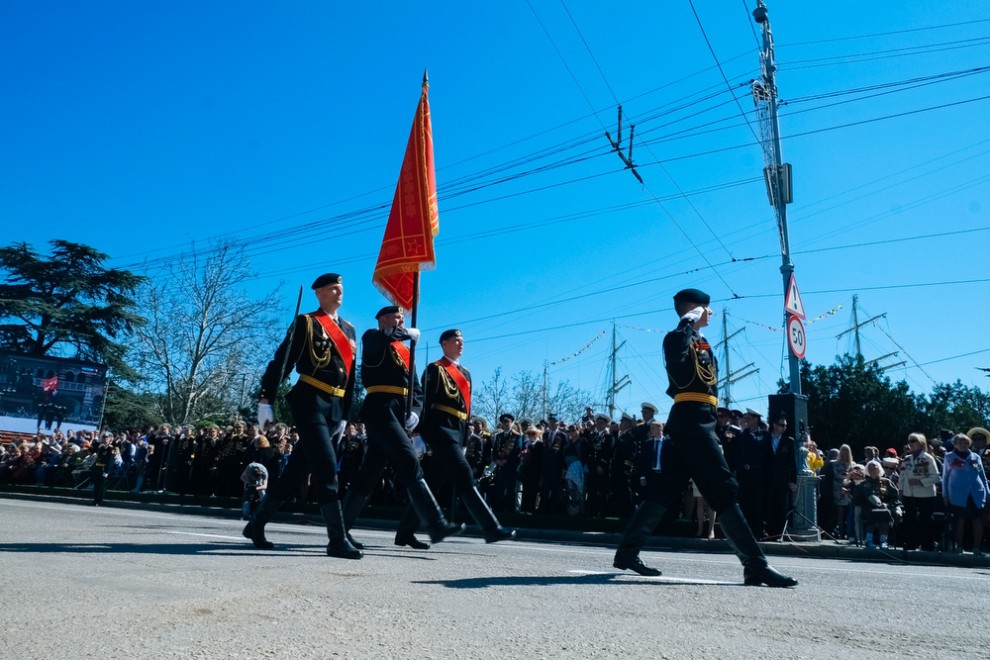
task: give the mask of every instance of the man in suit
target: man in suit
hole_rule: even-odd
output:
[[[793,494],[797,491],[797,469],[795,455],[796,447],[794,438],[787,434],[787,419],[783,415],[772,422],[767,448],[768,452],[766,490],[766,509],[767,533],[769,537],[780,537],[783,532],[788,514],[792,507]]]

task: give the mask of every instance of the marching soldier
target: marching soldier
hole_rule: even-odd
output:
[[[515,538],[516,532],[501,525],[476,488],[472,471],[464,455],[464,445],[467,438],[471,401],[471,375],[459,362],[463,350],[464,340],[460,330],[453,329],[442,332],[440,339],[443,355],[441,359],[428,365],[424,374],[424,399],[423,419],[419,427],[424,439],[430,446],[437,471],[452,482],[455,494],[460,496],[468,512],[481,528],[486,544]],[[416,541],[414,534],[418,522],[415,510],[409,507],[401,520],[395,541],[397,545],[423,546]]]
[[[398,306],[387,306],[377,313],[378,328],[366,331],[362,338],[362,381],[367,392],[360,415],[367,428],[368,440],[367,453],[346,497],[344,509],[345,529],[350,530],[373,491],[387,462],[391,462],[397,480],[405,486],[410,500],[413,532],[419,519],[428,526],[431,540],[436,543],[463,530],[463,525],[454,525],[445,518],[424,478],[417,454],[407,431],[416,427],[418,420],[419,392],[414,392],[413,410],[406,410],[410,383],[410,351],[404,342],[419,337],[419,329],[404,327],[404,313]],[[405,534],[401,527],[395,538],[395,544],[420,548],[429,546],[416,540],[412,533]]]
[[[296,493],[308,473],[312,475],[312,487],[326,525],[329,541],[326,551],[329,556],[359,560],[363,554],[349,543],[345,535],[341,508],[338,496],[337,463],[333,440],[343,432],[353,399],[356,338],[354,327],[338,315],[343,296],[342,278],[339,274],[330,273],[319,276],[312,285],[320,307],[314,312],[298,316],[268,366],[263,377],[258,408],[258,420],[260,429],[273,418],[271,402],[275,398],[279,385],[293,366],[300,378],[287,397],[300,438],[299,443],[278,479],[270,487],[243,533],[260,549],[271,549],[275,546],[265,538],[264,528],[284,500]]]
[[[744,584],[751,586],[789,587],[797,585],[797,581],[770,568],[737,503],[738,486],[727,465],[715,434],[717,397],[717,366],[712,348],[699,331],[708,324],[711,313],[709,296],[696,288],[679,291],[674,297],[675,310],[680,318],[677,328],[666,335],[662,344],[669,383],[667,393],[675,399],[665,426],[670,438],[663,443],[662,468],[658,475],[657,487],[649,490],[647,498],[635,512],[617,549],[613,563],[614,567],[648,576],[661,575],[660,571],[645,565],[639,557],[639,552],[671,503],[675,502],[692,478],[720,518],[722,529],[744,566]]]

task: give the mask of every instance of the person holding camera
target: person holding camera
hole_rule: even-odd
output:
[[[268,481],[268,470],[264,465],[258,462],[250,462],[239,477],[243,484],[243,494],[242,515],[244,519],[249,520],[266,492]]]

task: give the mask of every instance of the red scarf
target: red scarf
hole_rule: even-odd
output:
[[[470,384],[463,374],[456,365],[451,362],[448,358],[445,357],[435,363],[447,371],[456,384],[465,402],[466,413],[470,416],[471,388]]]
[[[338,325],[322,310],[319,310],[311,315],[316,319],[325,330],[335,348],[342,358],[345,366],[345,377],[349,378],[350,373],[354,360],[354,355],[352,346],[349,339]]]
[[[409,370],[410,364],[410,352],[408,347],[401,341],[394,341],[390,344],[405,365],[407,371]]]

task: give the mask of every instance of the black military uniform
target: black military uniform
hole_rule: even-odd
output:
[[[409,350],[403,342],[412,338],[408,329],[401,325],[392,327],[370,329],[362,336],[362,382],[367,390],[360,416],[367,429],[368,443],[366,455],[346,497],[344,509],[345,528],[350,530],[379,481],[387,462],[391,462],[396,479],[407,488],[414,522],[420,519],[428,526],[433,543],[462,530],[462,526],[453,525],[446,520],[425,480],[416,451],[406,430],[408,388],[410,384]],[[400,313],[399,307],[389,306],[378,311],[376,318]],[[421,397],[416,391],[413,404],[415,414]],[[402,545],[400,538],[397,534],[395,543]]]
[[[300,377],[287,397],[300,438],[280,476],[270,487],[244,532],[260,550],[275,547],[264,538],[264,527],[284,500],[297,492],[306,475],[310,473],[314,495],[326,523],[329,541],[327,555],[357,560],[363,555],[346,540],[338,495],[337,462],[333,439],[340,434],[348,417],[353,397],[356,338],[354,327],[342,318],[333,319],[321,310],[298,316],[268,366],[262,379],[260,398],[274,401],[279,385],[293,367]],[[317,290],[342,284],[341,276],[330,273],[318,277],[310,288]]]
[[[472,471],[464,455],[464,444],[467,438],[471,395],[471,377],[469,371],[446,356],[428,365],[423,376],[424,403],[423,416],[419,429],[431,450],[436,474],[451,481],[456,495],[460,496],[467,510],[481,528],[486,542],[491,543],[513,538],[516,531],[503,528],[476,488]],[[400,522],[395,541],[396,545],[420,546],[413,536],[418,522],[415,509],[409,507]],[[460,330],[447,330],[440,335],[440,344],[462,337]],[[417,501],[411,497],[413,505]]]
[[[594,515],[600,516],[605,514],[609,489],[609,474],[611,459],[614,452],[615,439],[609,428],[601,429],[596,427],[588,432],[586,436],[586,464],[587,470],[585,480],[586,504],[588,512]]]
[[[516,495],[520,457],[524,442],[524,436],[515,432],[510,425],[510,429],[501,429],[493,435],[492,450],[492,462],[494,466],[491,498],[495,509],[501,512],[515,513],[517,508]],[[511,415],[502,415],[503,418],[508,417],[514,422]]]
[[[93,484],[94,506],[101,506],[103,503],[107,486],[107,480],[110,464],[113,460],[114,450],[112,443],[105,435],[101,442],[95,451],[96,457],[91,469],[91,473]]]
[[[764,508],[769,451],[769,435],[758,426],[754,429],[746,428],[735,440],[730,451],[726,451],[726,460],[739,485],[739,504],[754,535],[758,538],[762,538],[766,521]],[[751,417],[759,417],[759,413],[750,409],[745,414]]]
[[[670,504],[676,501],[692,478],[713,509],[718,513],[723,530],[743,564],[745,585],[794,586],[796,581],[770,568],[736,501],[738,487],[726,463],[715,434],[717,397],[717,367],[712,349],[695,327],[700,323],[702,328],[710,314],[708,294],[689,288],[674,295],[675,308],[681,319],[676,329],[664,336],[663,349],[669,383],[667,393],[675,399],[665,428],[670,438],[663,443],[663,465],[657,484],[634,514],[616,552],[613,564],[616,568],[632,570],[642,575],[659,575],[661,571],[646,566],[638,556],[648,536],[660,521]]]
[[[637,462],[642,442],[639,438],[638,430],[645,425],[639,425],[621,431],[616,439],[610,463],[610,504],[611,514],[623,519],[629,516],[633,508],[633,495],[638,486]]]

